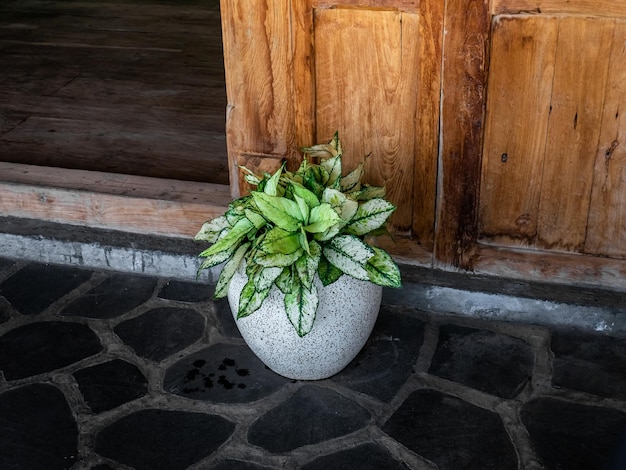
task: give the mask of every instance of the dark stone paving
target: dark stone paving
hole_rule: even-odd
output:
[[[0,468],[96,470],[129,469],[219,469],[223,470],[316,469],[563,470],[602,470],[619,435],[626,427],[626,339],[603,334],[497,322],[417,310],[405,305],[383,304],[374,332],[361,353],[340,374],[319,382],[298,382],[278,376],[262,364],[242,341],[226,300],[212,301],[212,285],[0,259]],[[586,303],[594,291],[584,291]]]

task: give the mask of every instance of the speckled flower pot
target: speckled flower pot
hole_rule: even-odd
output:
[[[228,298],[233,316],[244,339],[253,352],[273,371],[288,378],[300,380],[317,380],[329,377],[337,373],[347,366],[363,347],[372,331],[379,312],[382,294],[382,287],[344,275],[339,280],[324,288],[319,278],[315,279],[319,297],[319,304],[314,324],[310,332],[303,337],[299,337],[287,317],[284,307],[284,295],[274,286],[259,310],[244,318],[237,320],[236,315],[240,294],[247,280],[245,273],[237,272],[232,279],[229,289]]]

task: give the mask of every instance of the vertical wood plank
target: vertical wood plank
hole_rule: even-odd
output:
[[[442,149],[439,180],[440,184],[437,207],[437,223],[434,248],[435,264],[442,267],[470,269],[477,239],[478,186],[480,179],[486,80],[487,74],[490,17],[488,9],[489,0],[448,0],[445,11],[443,60]]]
[[[346,151],[345,166],[346,172],[356,167],[366,154],[371,154],[366,163],[366,179],[374,184],[387,186],[387,197],[399,207],[390,220],[393,228],[398,231],[410,231],[412,216],[417,77],[415,66],[418,61],[418,37],[419,15],[392,11],[345,9],[323,9],[315,11],[316,119],[318,140],[330,139],[335,130],[339,130]]]
[[[415,149],[415,167],[412,234],[424,248],[432,252],[434,237],[438,154],[439,154],[441,75],[441,60],[443,41],[444,0],[420,1],[418,87],[418,96]]]
[[[221,7],[226,83],[228,104],[226,128],[229,157],[231,192],[235,198],[240,192],[241,176],[237,168],[237,155],[241,152],[282,156],[295,151],[294,135],[293,76],[293,57],[291,27],[291,3],[279,0],[220,0]]]
[[[537,235],[537,246],[547,249],[556,249],[570,251],[581,251],[584,242],[593,176],[594,162],[597,150],[609,59],[614,21],[579,17],[567,17],[560,20],[552,100],[539,211]]]
[[[536,234],[540,192],[554,68],[554,60],[559,19],[535,17],[508,17],[495,20],[493,25],[488,90],[487,117],[483,155],[479,218],[480,237],[511,245],[532,245]]]
[[[600,138],[595,163],[594,177],[585,245],[585,251],[594,254],[622,258],[626,258],[626,21],[616,21],[610,57],[607,87],[602,117]]]
[[[574,1],[570,0],[492,0],[492,11],[493,15],[504,14],[517,14],[522,13],[541,14],[563,14],[586,15],[599,16],[615,18],[622,18],[626,17],[626,1],[622,0],[578,0]]]

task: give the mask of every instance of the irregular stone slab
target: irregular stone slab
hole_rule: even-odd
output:
[[[255,401],[273,393],[290,381],[273,372],[262,363],[246,345],[216,344],[186,357],[173,365],[166,371],[163,388],[171,393],[193,399],[223,403],[245,403]]]
[[[237,326],[236,321],[234,318],[227,299],[218,299],[214,301],[215,309],[215,314],[217,321],[217,326],[220,334],[228,338],[243,338]]]
[[[378,470],[382,469],[391,470],[407,470],[411,468],[397,460],[386,450],[375,444],[364,444],[354,448],[342,451],[329,455],[318,458],[302,466],[302,470],[356,469],[363,470]]]
[[[158,298],[194,303],[211,300],[216,286],[203,283],[197,283],[174,280],[169,280],[161,289],[158,294]]]
[[[158,362],[196,342],[202,337],[204,330],[204,318],[198,313],[193,310],[173,307],[166,307],[153,309],[132,319],[122,322],[113,329],[115,333],[140,356]]]
[[[481,391],[505,398],[513,398],[522,390],[531,377],[534,359],[533,351],[529,344],[519,339],[489,331],[452,325],[444,325],[440,327],[438,344],[430,366],[429,372],[440,377],[463,384]]]
[[[579,332],[571,330],[569,331],[555,331],[552,336],[551,343],[551,349],[554,354],[552,383],[556,386],[582,391],[605,397],[626,400],[626,339]]]
[[[145,395],[147,391],[147,380],[138,368],[134,365],[119,359],[118,359],[79,370],[73,374],[77,382],[86,403],[94,413],[99,413],[114,408],[122,404]]]
[[[5,469],[52,470],[69,468],[76,462],[78,450],[78,429],[64,395],[55,387],[45,384],[32,384],[8,391],[0,395],[0,468]]]
[[[398,409],[384,425],[382,430],[412,451],[435,463],[442,469],[488,470],[517,469],[518,464],[515,450],[498,415],[492,412],[468,403],[458,398],[432,390],[426,389],[412,392]]]
[[[621,431],[626,425],[626,414],[617,410],[599,407],[581,405],[551,398],[537,398],[524,405],[520,414],[523,422],[529,432],[534,450],[548,470],[599,470],[603,469],[611,449]]]
[[[248,432],[248,439],[251,444],[259,446],[273,453],[287,452],[302,446],[314,444],[352,433],[368,425],[370,421],[370,415],[368,411],[356,403],[329,389],[311,385],[304,385],[294,395],[253,422]]]
[[[6,380],[14,380],[56,370],[98,353],[102,350],[102,346],[96,334],[86,325],[69,322],[50,321],[30,324],[12,330],[0,337],[0,368],[4,373]]]
[[[111,276],[82,296],[71,303],[60,313],[69,316],[78,316],[90,318],[108,319],[117,317],[135,308],[145,302],[152,296],[157,282],[157,278],[120,274],[112,274]]]
[[[254,463],[237,460],[230,459],[218,463],[211,466],[211,470],[272,470],[275,468],[256,464]]]
[[[425,322],[405,314],[399,314],[407,310],[403,308],[383,306],[380,313],[372,334],[362,351],[357,356],[343,371],[333,377],[332,381],[356,391],[361,392],[386,402],[390,401],[412,373],[423,341]]]
[[[53,303],[85,282],[93,275],[91,271],[66,267],[40,264],[29,264],[18,271],[0,285],[0,295],[4,296],[13,306],[16,310],[25,315],[39,314]]]
[[[0,324],[4,323],[10,319],[13,311],[12,307],[7,300],[2,297],[0,297]]]
[[[5,269],[9,267],[14,265],[15,263],[14,261],[6,258],[0,258],[0,271]]]
[[[103,430],[96,436],[95,449],[98,454],[139,470],[152,470],[156,469],[181,470],[210,455],[222,445],[234,432],[235,424],[220,416],[210,414],[151,409],[138,411],[120,419]]]

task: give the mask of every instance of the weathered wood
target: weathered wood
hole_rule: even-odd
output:
[[[222,213],[226,207],[208,203],[201,204],[114,195],[97,192],[58,188],[0,182],[0,214],[26,218],[30,218],[139,233],[144,233],[187,238],[196,234],[203,222]],[[225,193],[222,199],[229,196]]]
[[[418,15],[389,10],[385,11],[342,9],[321,9],[315,11],[316,123],[318,141],[327,140],[338,130],[344,147],[344,171],[351,171],[368,155],[365,180],[377,185],[387,185],[387,198],[399,207],[389,222],[399,231],[410,231],[412,219],[416,108],[417,104],[417,74],[414,67],[418,60]],[[346,48],[345,44],[358,44],[358,50]]]
[[[179,202],[214,205],[220,207],[226,207],[230,201],[228,193],[228,187],[224,185],[194,182],[160,178],[152,178],[141,176],[80,170],[70,170],[59,168],[12,163],[0,162],[0,180],[4,183],[30,185],[36,193],[38,186],[78,191],[84,191],[136,198],[153,199]]]
[[[250,0],[243,2],[235,0],[221,0],[221,7],[228,104],[226,131],[229,151],[229,162],[231,169],[231,189],[234,197],[241,193],[238,186],[237,153],[243,152],[283,156],[296,150],[293,100],[294,92],[292,73],[293,59],[291,21],[291,3],[278,0]]]
[[[480,176],[485,97],[488,57],[487,50],[489,38],[490,17],[487,0],[447,0],[444,23],[444,46],[442,122],[442,149],[439,179],[441,183],[437,204],[437,230],[434,249],[435,265],[446,268],[470,268],[477,234],[478,187]]]
[[[439,153],[440,121],[441,69],[442,65],[444,0],[420,1],[418,86],[417,93],[417,120],[415,124],[415,157],[412,235],[423,248],[432,253],[435,225],[435,205],[437,189],[437,165]]]
[[[608,289],[626,290],[626,261],[575,254],[527,250],[511,248],[494,247],[479,245],[473,271],[478,274],[487,274],[506,278],[530,280],[571,285],[602,287]]]
[[[372,10],[384,10],[386,9],[410,12],[417,12],[423,2],[418,0],[314,0],[313,3],[315,8],[326,8],[347,7],[360,8]]]
[[[493,25],[488,90],[487,117],[483,155],[479,219],[480,237],[508,245],[521,245],[532,246],[536,237],[540,194],[544,163],[557,36],[558,19],[537,17],[507,17],[496,20]]]
[[[538,14],[572,14],[611,17],[626,17],[626,1],[622,0],[578,0],[574,1],[570,0],[492,0],[492,15],[525,13]]]
[[[537,247],[579,252],[584,244],[593,174],[594,162],[597,150],[608,69],[609,57],[605,51],[610,51],[615,21],[572,17],[560,19],[555,62],[555,68],[543,179],[541,189],[537,235]]]
[[[588,253],[621,258],[626,258],[626,105],[626,25],[626,21],[616,22],[609,62],[608,80],[604,102],[600,137],[595,161],[594,178],[589,213],[584,251]]]

